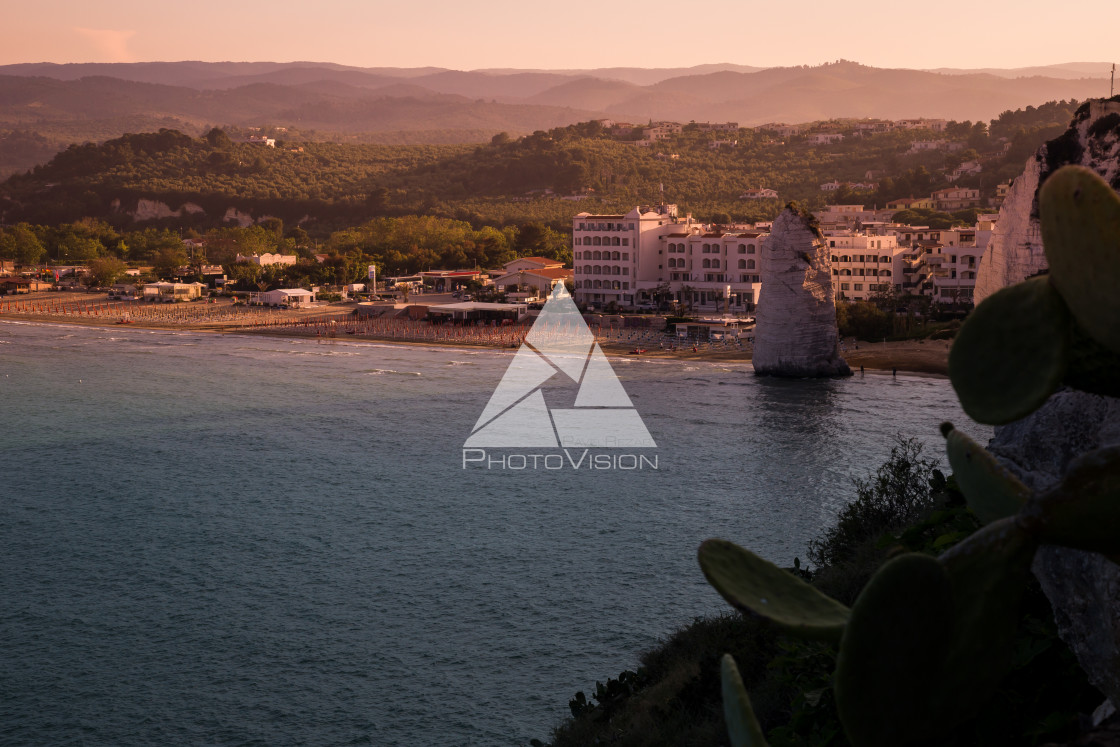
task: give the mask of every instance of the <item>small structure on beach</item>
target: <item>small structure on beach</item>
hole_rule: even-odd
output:
[[[431,306],[427,308],[428,317],[434,321],[477,322],[516,322],[527,314],[528,308],[527,304],[513,304],[470,302],[457,303]]]
[[[252,305],[261,305],[277,307],[299,308],[314,303],[316,299],[314,291],[297,288],[298,289],[279,289],[258,293],[251,293],[249,303]]]
[[[200,298],[205,285],[197,282],[189,283],[158,282],[143,285],[143,298],[147,301],[169,302],[182,301],[188,301]]]

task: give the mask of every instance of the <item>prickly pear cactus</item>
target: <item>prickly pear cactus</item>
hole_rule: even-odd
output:
[[[1120,446],[1097,449],[1072,462],[1060,483],[1036,494],[1004,468],[986,450],[947,423],[942,426],[951,466],[970,507],[986,525],[938,558],[911,552],[893,559],[878,569],[850,610],[788,573],[727,541],[709,539],[700,549],[700,563],[709,582],[738,609],[768,618],[788,633],[840,641],[834,687],[837,706],[846,734],[855,747],[892,747],[929,742],[969,717],[993,694],[1010,661],[1022,595],[1039,543],[1104,554],[1120,563]],[[1032,414],[1063,384],[1120,396],[1120,198],[1093,171],[1067,166],[1050,177],[1040,193],[1042,232],[1052,272],[998,292],[980,304],[962,327],[950,356],[950,377],[967,414],[983,423],[1006,424]],[[733,661],[725,657],[723,674],[726,715],[735,745],[765,745]]]
[[[733,747],[769,747],[767,742],[757,719],[733,657],[726,653],[721,659],[721,681],[725,720],[727,724],[730,740]]]
[[[838,641],[851,611],[846,606],[822,593],[809,584],[733,543],[711,538],[702,544],[698,554],[701,567],[708,581],[725,599],[739,610],[762,616],[787,632],[804,637]]]
[[[979,305],[963,324],[950,351],[949,362],[950,379],[966,413],[975,421],[991,424],[1001,424],[1018,420],[1038,408],[1059,386],[1066,374],[1070,332],[1070,315],[1061,297],[1045,277],[1037,277],[998,291]]]
[[[1025,505],[1030,494],[1030,490],[996,461],[987,451],[961,431],[955,429],[950,422],[941,425],[942,434],[946,439],[946,449],[955,478],[969,505],[984,524],[1015,514]]]

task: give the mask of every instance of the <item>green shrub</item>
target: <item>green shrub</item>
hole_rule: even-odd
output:
[[[816,568],[851,562],[861,545],[889,531],[898,529],[914,521],[935,505],[934,487],[941,475],[937,470],[938,461],[922,458],[922,444],[912,438],[908,439],[898,436],[887,461],[868,477],[854,479],[857,497],[839,513],[835,524],[809,543],[808,558]]]

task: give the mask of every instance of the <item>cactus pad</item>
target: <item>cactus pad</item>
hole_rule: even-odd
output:
[[[739,610],[765,617],[787,632],[808,638],[838,641],[851,611],[847,607],[794,576],[745,549],[725,540],[709,539],[699,549],[699,562],[707,580],[725,599]]]
[[[933,557],[911,552],[892,559],[873,576],[856,601],[841,643],[835,676],[835,695],[841,721],[851,743],[857,747],[899,747],[920,741],[939,731],[943,717],[943,663],[953,635],[952,586],[944,567]]]
[[[979,304],[962,326],[950,351],[949,374],[964,411],[976,421],[988,424],[1004,424],[1021,418],[1037,409],[1059,385],[1065,375],[1070,333],[1069,312],[1061,297],[1045,277],[1037,277],[1000,290]]]
[[[946,447],[953,473],[970,507],[982,522],[986,523],[1015,514],[1024,506],[1030,494],[1030,490],[1000,464],[982,447],[966,435],[949,424],[944,424],[941,430],[946,438]]]
[[[1120,352],[1120,295],[1115,291],[1120,285],[1120,196],[1092,170],[1078,166],[1066,166],[1054,173],[1043,185],[1039,193],[1041,231],[1052,283],[1067,303],[1073,315],[1088,334],[1113,351]]]
[[[769,747],[767,742],[757,719],[733,657],[726,653],[721,659],[721,673],[723,709],[732,747]]]

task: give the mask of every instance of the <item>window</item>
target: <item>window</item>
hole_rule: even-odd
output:
[[[612,245],[614,246],[618,246],[622,243],[620,237],[613,237],[612,241]]]
[[[755,252],[755,245],[751,244],[749,244],[747,248],[747,253],[750,254],[754,254]]]
[[[747,261],[747,269],[756,269],[756,265],[755,260],[752,259]]]
[[[627,261],[629,260],[629,253],[627,252],[623,252],[622,255],[622,260]]]
[[[855,283],[854,286],[853,290],[856,291],[862,291],[863,289],[863,284],[861,283]]]
[[[601,238],[597,236],[592,238],[592,245],[596,246],[600,246],[602,242]]]
[[[621,245],[624,246],[628,246],[629,244],[629,239],[627,238],[622,238]]]
[[[746,269],[747,265],[745,260],[740,259],[738,262],[738,269]]]
[[[745,254],[746,252],[746,246],[743,244],[739,244],[737,249],[739,254]]]
[[[844,291],[850,290],[850,284],[848,283],[841,283],[841,290]]]

